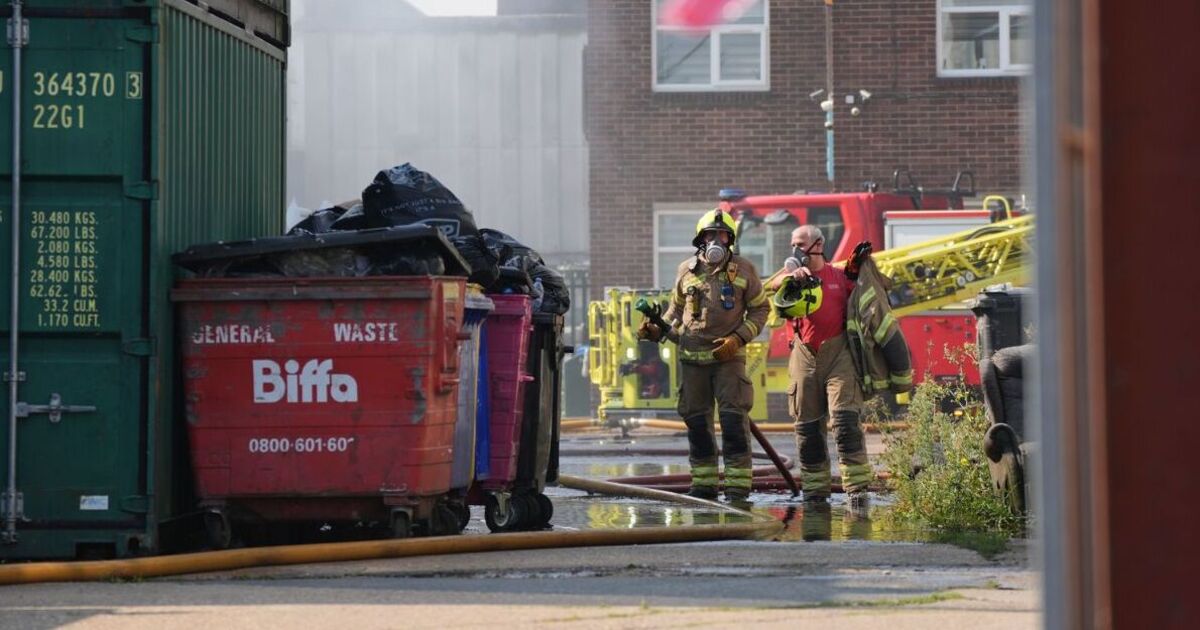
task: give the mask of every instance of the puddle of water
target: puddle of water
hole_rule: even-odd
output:
[[[918,542],[928,540],[928,533],[922,530],[897,527],[885,518],[890,506],[885,498],[877,498],[868,518],[860,517],[847,508],[844,498],[837,496],[828,504],[821,506],[808,506],[785,495],[757,493],[751,496],[752,511],[782,521],[786,528],[773,540],[790,542],[863,540],[868,541],[907,541]],[[554,526],[565,529],[622,529],[626,528],[748,523],[751,517],[720,510],[714,510],[635,499],[601,496],[589,496],[562,489],[547,489],[555,504]]]
[[[563,474],[586,478],[606,480],[612,478],[634,476],[647,476],[688,473],[690,469],[686,461],[668,463],[639,461],[629,458],[572,457],[561,461],[559,470]]]
[[[751,498],[754,512],[772,517],[784,523],[786,529],[775,539],[782,541],[901,541],[922,542],[930,539],[930,532],[896,524],[886,518],[892,500],[885,494],[872,496],[870,516],[864,519],[847,508],[845,495],[837,494],[824,506],[808,506],[786,493],[755,493]],[[553,497],[555,505],[554,526],[565,529],[602,529],[735,523],[749,522],[749,518],[728,512],[628,498],[589,495],[560,488],[547,488],[546,493]],[[576,438],[564,440],[560,470],[564,474],[593,479],[687,473],[686,439],[678,436],[656,435],[623,440],[601,439],[580,440]],[[791,434],[768,435],[780,453],[794,457],[794,443]],[[681,451],[676,455],[637,453],[639,449],[673,449]],[[755,466],[770,465],[766,461],[755,459]],[[837,474],[836,459],[832,471]]]
[[[929,538],[927,531],[895,525],[885,518],[890,507],[890,499],[885,495],[874,495],[869,518],[864,518],[847,509],[845,495],[835,495],[827,505],[808,506],[784,493],[755,493],[751,498],[754,512],[782,521],[786,527],[775,540],[795,542],[864,540],[877,541],[923,541]],[[547,488],[546,493],[553,497],[555,505],[554,526],[566,529],[601,529],[743,523],[751,519],[733,513],[636,499],[604,496],[591,496],[567,489]],[[617,453],[567,455],[565,451],[560,463],[560,471],[566,475],[603,480],[619,477],[662,475],[686,473],[690,470],[685,456],[650,455]],[[658,439],[644,440],[638,445],[624,445],[630,448],[686,448],[686,442]]]
[[[892,523],[887,517],[890,507],[889,503],[876,497],[867,517],[860,516],[846,506],[844,496],[835,496],[828,504],[811,505],[774,498],[755,505],[754,512],[769,515],[783,522],[786,528],[774,540],[792,542],[837,541],[855,540],[895,542],[920,542],[928,539],[928,533],[920,529],[903,527]]]

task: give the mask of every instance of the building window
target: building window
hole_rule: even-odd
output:
[[[1032,59],[1032,32],[1031,15],[1028,0],[939,0],[938,31],[938,75],[947,77],[1023,75],[1029,72]]]
[[[768,19],[768,0],[744,0],[727,3],[738,15],[707,29],[691,30],[661,23],[661,9],[668,0],[652,0],[654,33],[652,46],[653,86],[655,91],[764,91],[768,89],[769,64]]]

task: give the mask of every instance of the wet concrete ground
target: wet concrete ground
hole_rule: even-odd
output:
[[[845,509],[844,497],[835,495],[828,510],[808,511],[786,493],[753,494],[754,511],[782,519],[788,527],[776,541],[743,541],[500,552],[251,569],[126,583],[54,584],[0,587],[0,628],[105,627],[394,627],[417,628],[474,627],[586,627],[619,628],[716,627],[752,624],[758,627],[795,627],[797,622],[838,624],[839,629],[885,627],[892,630],[933,627],[1030,628],[1039,623],[1035,575],[1028,569],[1026,545],[1017,540],[1009,551],[990,560],[962,547],[917,542],[925,533],[892,528],[882,516],[887,511],[887,496],[876,496],[870,518],[858,518]],[[727,512],[548,488],[555,506],[555,530],[622,528],[732,522],[748,518]],[[615,442],[611,434],[564,435],[562,473],[596,478],[686,472],[686,456],[578,455],[579,451],[618,448],[685,448],[681,436],[635,434],[632,442]],[[466,535],[488,535],[480,508],[475,508]],[[781,454],[795,457],[790,435],[770,435]],[[875,455],[883,448],[880,436],[869,436],[868,451]]]
[[[891,523],[885,518],[890,504],[887,494],[872,494],[872,507],[866,519],[847,510],[845,494],[834,494],[826,507],[805,506],[799,497],[794,498],[787,492],[756,492],[751,497],[754,512],[771,516],[784,522],[786,529],[776,540],[796,542],[862,540],[889,541],[920,541],[928,539],[928,533]],[[627,439],[622,439],[616,432],[593,432],[565,435],[561,444],[561,473],[600,480],[621,477],[688,473],[686,455],[642,455],[637,451],[686,450],[687,443],[683,435],[657,431],[636,431]],[[596,496],[560,488],[548,488],[547,493],[555,502],[554,527],[564,529],[599,529],[724,523],[749,520],[729,513],[627,498]],[[768,433],[767,437],[779,455],[796,459],[795,446],[791,434]],[[874,461],[885,448],[882,436],[868,435],[868,453]],[[486,532],[481,513],[474,515],[473,524]],[[629,454],[589,455],[597,451],[625,451]],[[769,460],[756,459],[755,466],[770,466]],[[834,456],[833,473],[839,474]],[[831,442],[830,453],[836,452]]]

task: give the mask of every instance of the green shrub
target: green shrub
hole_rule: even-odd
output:
[[[920,385],[913,394],[906,416],[907,429],[888,432],[885,437],[887,448],[882,459],[891,476],[888,483],[896,501],[889,517],[929,528],[941,533],[988,532],[1009,536],[1022,534],[1025,520],[1013,511],[993,490],[982,443],[988,424],[987,416],[965,387],[941,385],[930,380]],[[952,414],[942,410],[945,400],[953,400],[960,409]]]

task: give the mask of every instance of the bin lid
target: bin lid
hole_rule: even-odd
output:
[[[464,304],[466,309],[487,312],[494,310],[495,304],[493,300],[481,294],[477,294],[467,293]]]
[[[444,260],[446,275],[469,275],[470,267],[446,237],[436,227],[424,225],[408,225],[402,226],[346,231],[266,237],[230,242],[221,241],[194,245],[172,256],[172,261],[177,265],[196,273],[217,263],[242,258],[252,258],[288,252],[320,250],[330,248],[374,247],[383,246],[402,248],[430,247]]]
[[[549,313],[538,312],[532,314],[532,320],[535,325],[546,325],[555,326],[561,329],[564,324],[564,315]]]
[[[1033,295],[1033,289],[1026,287],[1018,287],[1002,285],[994,285],[985,288],[973,299],[968,301],[969,308],[977,315],[983,314],[996,309],[1010,309],[1020,307],[1025,300]]]
[[[481,325],[488,315],[495,310],[495,304],[492,300],[481,294],[474,294],[468,293],[465,299],[464,306],[464,324],[467,326],[477,326]]]

